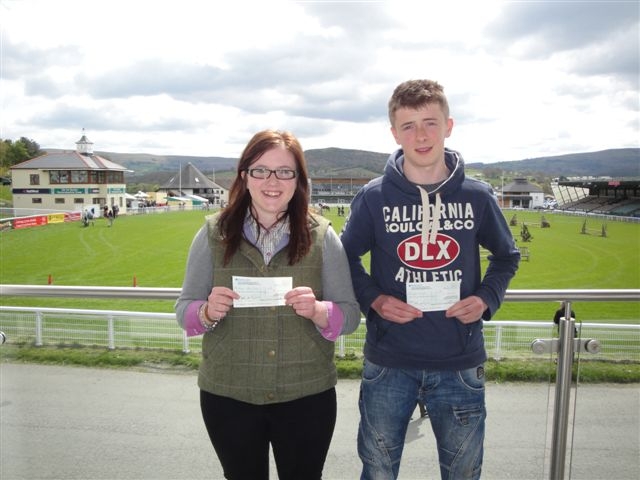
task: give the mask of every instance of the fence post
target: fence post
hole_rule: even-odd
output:
[[[113,350],[115,349],[115,340],[114,323],[114,319],[112,315],[108,315],[108,324],[107,328],[108,332],[108,349]]]
[[[565,470],[568,424],[572,379],[572,367],[574,351],[574,336],[575,320],[569,316],[562,317],[559,322],[559,346],[553,424],[551,453],[550,480],[563,480]],[[571,302],[567,302],[567,309],[570,313]]]
[[[341,334],[338,338],[338,355],[341,359],[345,356],[345,336]]]
[[[501,354],[502,332],[502,326],[498,324],[495,328],[495,337],[496,345],[494,357],[495,360],[500,360],[501,358]]]
[[[183,340],[183,350],[182,348],[183,353],[187,354],[190,353],[189,344],[189,340],[185,329],[182,330]]]
[[[42,316],[43,316],[42,312],[38,311],[37,313],[36,311],[35,334],[35,346],[41,346],[43,345],[42,334]]]

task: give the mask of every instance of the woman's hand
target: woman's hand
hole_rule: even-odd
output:
[[[320,328],[325,328],[328,326],[327,307],[323,302],[317,300],[313,291],[310,287],[301,286],[293,289],[285,294],[285,303],[293,308],[296,314],[311,320]]]
[[[207,312],[210,319],[215,321],[224,318],[233,305],[233,300],[240,298],[239,294],[226,287],[219,286],[217,287],[213,287],[207,299]]]

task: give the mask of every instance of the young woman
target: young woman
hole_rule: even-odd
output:
[[[297,139],[290,133],[268,130],[257,133],[246,146],[238,163],[236,177],[230,191],[229,204],[219,213],[211,216],[196,235],[190,249],[182,292],[176,303],[177,319],[189,336],[203,334],[203,358],[198,379],[203,419],[227,479],[269,479],[269,448],[271,444],[280,479],[320,479],[335,425],[336,413],[334,342],[339,335],[353,332],[359,324],[360,314],[353,290],[347,258],[339,238],[326,219],[309,213],[309,184],[303,151]],[[248,277],[268,283],[270,277],[291,278],[292,289],[266,306],[240,307],[241,295],[233,289],[234,277]]]

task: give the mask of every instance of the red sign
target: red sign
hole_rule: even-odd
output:
[[[13,228],[16,229],[37,226],[47,225],[48,221],[48,218],[45,214],[40,216],[34,216],[30,217],[16,218],[13,222]]]
[[[421,235],[416,235],[406,239],[398,246],[397,251],[399,257],[404,264],[410,267],[425,270],[431,270],[443,268],[451,263],[456,259],[460,252],[460,246],[453,238],[438,232],[435,243],[421,243]]]

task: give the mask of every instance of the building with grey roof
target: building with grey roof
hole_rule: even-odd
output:
[[[228,200],[228,190],[216,183],[205,175],[195,166],[191,162],[180,168],[178,173],[173,176],[165,183],[159,187],[158,192],[164,193],[167,198],[179,198],[197,200],[201,198],[207,200],[211,206],[218,207],[225,205]]]
[[[503,208],[523,208],[527,209],[531,208],[540,207],[544,204],[544,193],[541,187],[531,183],[525,178],[515,178],[513,182],[504,186],[501,195]]]
[[[50,153],[22,162],[11,167],[12,173],[12,193],[15,216],[21,216],[54,212],[71,212],[82,211],[89,206],[94,210],[101,212],[105,206],[112,207],[116,205],[121,213],[126,212],[126,188],[124,172],[130,171],[125,167],[93,153],[93,146],[84,133],[76,145],[76,150]]]

